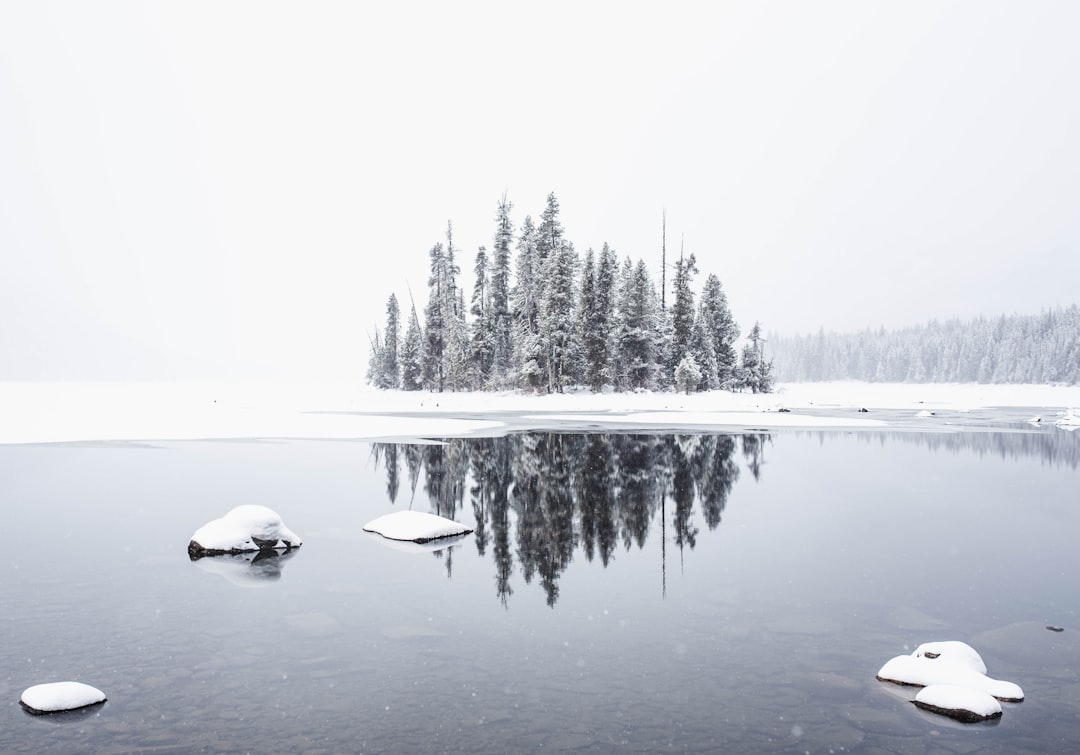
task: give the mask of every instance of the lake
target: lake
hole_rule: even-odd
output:
[[[0,484],[8,543],[4,557],[0,748],[4,752],[496,752],[550,750],[664,752],[1069,752],[1080,739],[1080,651],[1077,588],[1080,578],[1080,433],[1018,425],[987,432],[816,432],[666,434],[545,432],[408,444],[331,441],[211,441],[0,446]],[[910,704],[915,689],[875,681],[880,665],[925,641],[965,640],[983,655],[992,677],[1020,683],[1027,696],[994,723],[964,725]],[[279,558],[189,560],[186,545],[195,529],[242,503],[274,508],[305,545]],[[474,526],[475,532],[441,550],[392,543],[361,529],[378,515],[407,508],[437,512]],[[68,678],[97,686],[109,696],[105,705],[66,714],[31,717],[17,702],[23,688]]]

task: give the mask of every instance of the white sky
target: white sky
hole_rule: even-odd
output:
[[[363,379],[369,331],[383,322],[387,295],[425,297],[427,252],[453,220],[467,297],[476,247],[491,246],[496,203],[505,190],[515,204],[514,221],[540,214],[549,190],[560,198],[564,227],[580,252],[605,243],[659,271],[661,211],[667,210],[669,258],[681,241],[699,259],[698,287],[710,271],[720,275],[738,322],[783,332],[907,325],[937,318],[1034,311],[1075,302],[1080,271],[1080,2],[357,3],[353,2],[51,2],[12,0],[0,3],[0,379]]]

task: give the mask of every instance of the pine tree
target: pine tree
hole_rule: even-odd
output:
[[[624,275],[623,284],[619,299],[619,319],[618,358],[624,370],[624,387],[630,390],[651,389],[655,367],[656,319],[656,292],[644,263],[640,260],[628,276]],[[630,270],[630,263],[628,259],[624,267],[624,273]]]
[[[545,278],[544,296],[541,309],[543,342],[547,350],[546,367],[546,388],[548,392],[561,392],[574,381],[574,364],[579,351],[574,324],[574,277],[577,264],[577,256],[572,244],[565,241],[560,249],[549,255]]]
[[[772,363],[765,360],[764,355],[764,339],[761,335],[760,324],[756,321],[748,336],[749,343],[744,346],[742,353],[742,363],[740,367],[740,382],[742,386],[754,393],[767,393],[772,391],[773,382],[772,373]]]
[[[409,321],[400,355],[401,369],[401,389],[409,391],[417,391],[423,389],[423,370],[424,340],[415,306],[412,305]]]
[[[399,330],[400,310],[396,296],[392,293],[388,299],[386,308],[387,316],[386,329],[381,348],[381,365],[377,384],[379,388],[390,389],[397,388],[400,383],[399,348]]]
[[[687,394],[697,390],[703,378],[703,373],[694,357],[692,353],[687,353],[679,363],[676,368],[675,373],[675,385],[677,390]]]
[[[586,252],[579,287],[580,295],[577,311],[576,331],[582,346],[581,362],[578,367],[584,383],[594,392],[599,392],[603,382],[598,379],[599,368],[597,364],[598,359],[596,335],[592,322],[596,296],[596,263],[594,250],[590,247]]]
[[[719,388],[719,380],[714,347],[711,334],[706,328],[706,319],[699,310],[699,315],[695,320],[692,332],[690,347],[687,354],[692,356],[695,364],[699,369],[700,375],[699,382],[693,389],[699,391],[714,390]]]
[[[446,371],[446,362],[445,357],[447,334],[446,329],[446,308],[447,300],[444,289],[447,285],[446,267],[447,263],[443,245],[439,243],[432,247],[429,253],[430,260],[428,285],[430,290],[425,311],[423,365],[423,384],[430,390],[441,392],[445,389]]]
[[[706,278],[702,293],[698,316],[704,320],[703,324],[712,341],[718,382],[716,388],[733,388],[737,356],[735,346],[739,336],[739,329],[733,318],[719,278],[713,273]]]
[[[468,385],[469,389],[481,389],[486,387],[491,376],[493,357],[493,344],[494,332],[490,325],[491,318],[488,313],[488,260],[485,247],[481,246],[478,251],[474,269],[475,280],[470,311],[472,316],[470,346],[468,358],[468,368],[469,374]]]
[[[676,363],[671,365],[672,369],[689,351],[695,315],[694,301],[691,286],[693,275],[697,273],[696,258],[692,253],[689,258],[681,257],[675,264],[675,273],[673,283],[674,302],[672,308],[673,348],[671,358]]]
[[[513,226],[510,219],[511,204],[504,195],[497,207],[495,238],[491,261],[489,321],[491,333],[493,383],[499,387],[509,386],[513,353],[512,322],[510,307],[510,249],[513,237]]]
[[[515,361],[520,387],[541,390],[546,375],[545,352],[539,328],[540,282],[542,271],[538,266],[536,247],[536,230],[530,217],[526,215],[518,242],[516,264],[516,283],[511,296],[515,350]]]

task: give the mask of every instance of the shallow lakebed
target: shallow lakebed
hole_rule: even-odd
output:
[[[1080,580],[1080,433],[1020,426],[993,432],[828,432],[791,430],[766,433],[527,432],[411,444],[338,441],[198,441],[0,446],[0,485],[8,541],[4,553],[0,750],[7,752],[277,752],[593,750],[746,752],[871,750],[897,752],[1066,752],[1080,737],[1080,645],[1075,586]],[[964,725],[914,708],[913,690],[875,681],[881,663],[926,641],[967,641],[985,657],[992,676],[1020,683],[1028,697],[992,724]],[[185,548],[195,529],[240,504],[269,505],[305,542],[283,558],[191,562]],[[370,519],[409,507],[461,520],[476,531],[444,548],[403,546],[362,531]],[[102,688],[109,702],[70,714],[30,717],[17,703],[23,688],[68,678]]]

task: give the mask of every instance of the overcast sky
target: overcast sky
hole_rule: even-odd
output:
[[[604,243],[660,273],[661,215],[666,208],[668,259],[682,247],[699,259],[698,290],[708,272],[719,275],[743,332],[758,319],[770,333],[902,326],[939,318],[1036,312],[1080,299],[1080,2],[707,2],[698,3],[326,2],[52,2],[13,0],[0,3],[0,379],[363,379],[369,332],[382,324],[388,295],[425,297],[427,253],[452,220],[468,297],[476,247],[492,244],[496,203],[507,192],[517,226],[556,192],[567,236],[581,253]]]

